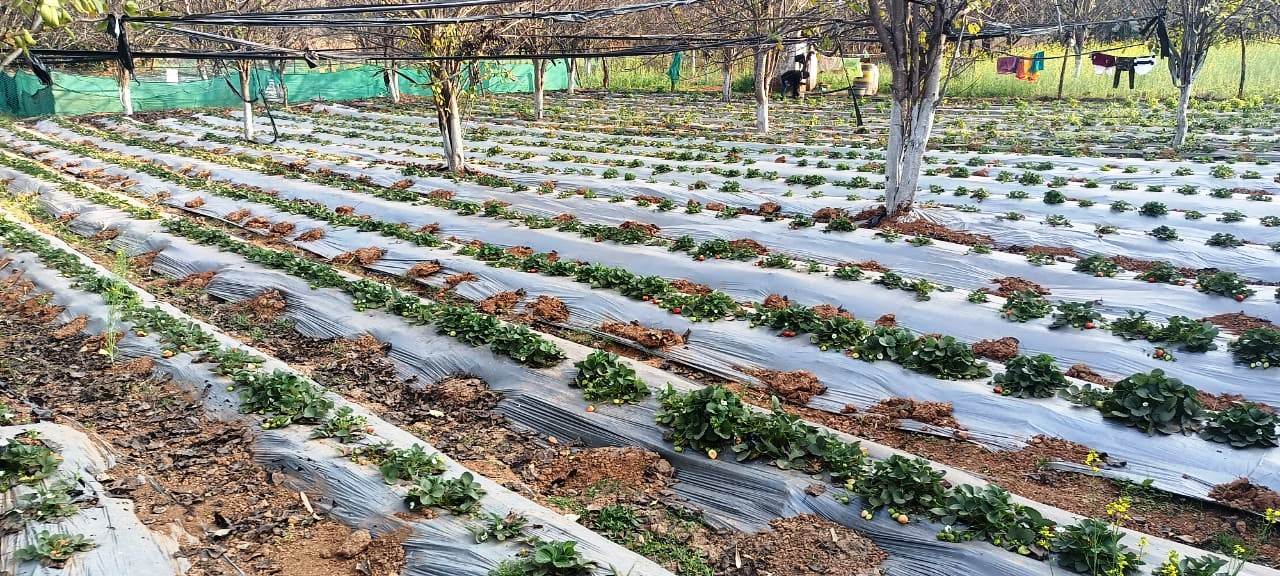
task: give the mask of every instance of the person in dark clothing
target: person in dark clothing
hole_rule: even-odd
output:
[[[804,72],[800,70],[791,70],[784,72],[781,76],[781,90],[784,96],[788,94],[793,98],[799,99],[800,95],[800,86],[804,79]]]

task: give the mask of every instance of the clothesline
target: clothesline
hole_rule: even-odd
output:
[[[1082,56],[1090,55],[1100,53],[1106,53],[1141,46],[1147,46],[1148,42],[1142,42],[1123,46],[1097,50],[1085,51],[1081,52]],[[991,54],[1023,58],[1030,58],[1031,56],[1017,54],[996,50],[991,50]],[[1048,60],[1063,59],[1076,56],[1072,53],[1059,56],[1042,56],[1041,60]]]

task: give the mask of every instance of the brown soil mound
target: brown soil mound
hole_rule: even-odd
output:
[[[438,233],[441,227],[440,227],[439,223],[429,223],[419,227],[416,232],[427,234],[434,234]]]
[[[757,378],[766,385],[770,392],[785,399],[790,402],[801,405],[806,405],[815,396],[823,394],[827,389],[814,374],[800,370],[785,372],[766,369],[744,369],[745,372]]]
[[[292,233],[295,228],[295,223],[282,221],[276,223],[271,226],[269,231],[273,234],[282,235],[287,235]]]
[[[1204,391],[1197,391],[1197,397],[1207,410],[1216,411],[1224,410],[1236,404],[1241,404],[1247,401],[1244,396],[1237,394],[1232,394],[1224,393],[1215,395]],[[1274,411],[1271,407],[1259,404],[1258,406],[1263,410],[1269,412]]]
[[[181,287],[195,289],[202,289],[209,284],[216,274],[211,271],[209,272],[204,272],[191,274],[179,280],[178,283]]]
[[[891,313],[887,313],[878,318],[875,322],[875,326],[888,327],[893,327],[897,326],[896,316]]]
[[[247,220],[243,224],[244,227],[252,229],[266,229],[270,227],[271,223],[267,218],[260,216],[256,216]]]
[[[769,253],[769,250],[758,242],[752,239],[746,238],[734,240],[729,242],[730,246],[739,249],[748,249],[754,252],[758,255],[765,255]]]
[[[882,205],[869,207],[864,209],[855,214],[852,218],[853,221],[857,222],[870,220],[875,218],[882,217],[887,213],[887,209]]]
[[[812,311],[820,318],[827,319],[838,316],[848,319],[853,319],[853,315],[841,308],[828,304],[820,304],[812,307]]]
[[[463,273],[451,275],[445,278],[444,287],[445,290],[451,290],[461,283],[473,281],[477,280],[478,278],[475,274],[469,272]]]
[[[1064,374],[1068,377],[1074,378],[1102,386],[1110,387],[1115,382],[1099,374],[1086,365],[1082,363],[1071,366]]]
[[[1214,486],[1209,494],[1210,498],[1234,507],[1263,514],[1268,508],[1275,509],[1280,509],[1280,494],[1270,489],[1252,484],[1247,478],[1239,478],[1228,483]]]
[[[1125,270],[1137,272],[1145,272],[1154,266],[1155,262],[1122,255],[1108,257],[1110,261],[1119,267]]]
[[[577,220],[577,216],[572,214],[566,213],[562,213],[552,218],[552,221],[558,224],[563,224]]]
[[[763,307],[770,309],[784,309],[789,307],[790,305],[789,299],[785,296],[774,294],[769,294],[762,303]]]
[[[705,285],[692,282],[685,279],[678,279],[671,281],[670,286],[681,293],[697,295],[704,295],[712,292],[711,288]]]
[[[321,239],[325,236],[325,232],[323,228],[318,227],[307,230],[295,238],[297,241],[310,242]]]
[[[1043,254],[1056,257],[1066,257],[1075,258],[1079,257],[1074,248],[1068,247],[1057,247],[1049,246],[1036,245],[1026,248],[1023,252],[1030,254]]]
[[[119,231],[115,229],[106,229],[101,231],[100,231],[92,236],[92,240],[103,241],[113,240],[119,236]]]
[[[636,342],[647,348],[660,349],[683,345],[685,341],[684,336],[669,329],[658,329],[642,326],[636,320],[630,323],[612,322],[604,322],[599,328],[603,332],[631,340]]]
[[[149,271],[160,251],[157,250],[145,252],[131,258],[130,257],[129,264],[130,268],[139,271]]]
[[[225,217],[225,219],[233,222],[238,222],[248,218],[251,214],[249,210],[241,208],[228,213]]]
[[[980,340],[972,345],[972,350],[975,355],[1003,362],[1008,360],[1019,354],[1019,340],[1012,337],[1003,337],[995,340]]]
[[[744,534],[736,536],[732,545],[725,549],[717,565],[717,574],[728,576],[873,576],[882,573],[879,567],[889,556],[872,542],[851,529],[813,515],[802,515],[791,518],[773,520],[770,524],[772,529],[755,534]]]
[[[386,251],[383,249],[375,247],[366,247],[342,253],[332,258],[332,262],[340,264],[349,264],[356,263],[366,266],[374,263],[385,255]]]
[[[271,321],[278,317],[285,309],[287,304],[282,292],[273,289],[262,292],[253,297],[234,304],[231,308],[237,312],[249,315],[259,321]]]
[[[54,330],[50,335],[56,340],[63,340],[80,333],[87,327],[87,316],[82,314],[77,316],[65,324]]]
[[[452,200],[455,194],[453,191],[441,189],[436,189],[427,194],[427,198],[435,200]]]
[[[112,367],[113,372],[137,377],[150,375],[155,366],[155,362],[150,356],[142,356],[117,364]]]
[[[764,216],[777,214],[781,210],[781,206],[774,202],[764,202],[759,205],[756,211],[757,214]]]
[[[647,202],[651,204],[659,204],[665,199],[659,196],[649,195],[645,195],[636,195],[632,197],[632,200],[639,202],[642,201]]]
[[[952,404],[948,402],[935,402],[919,401],[909,398],[891,398],[880,401],[866,410],[871,413],[884,415],[894,419],[910,419],[941,427],[960,429],[961,427],[952,416],[953,410]]]
[[[834,218],[843,217],[847,215],[847,213],[844,209],[835,207],[824,207],[814,212],[811,217],[814,221],[822,223],[828,222]]]
[[[638,222],[636,221],[624,221],[619,227],[624,230],[639,230],[649,236],[657,235],[660,231],[660,227],[655,224]]]
[[[527,304],[525,308],[528,313],[535,319],[555,323],[562,323],[568,320],[570,313],[566,305],[560,299],[550,296],[542,295],[532,302]]]
[[[61,223],[65,224],[70,222],[76,219],[80,215],[79,212],[64,212],[57,217],[57,220]]]
[[[477,309],[487,314],[497,314],[509,312],[520,302],[524,295],[523,291],[504,291],[493,295],[480,301],[477,305]]]
[[[1041,295],[1049,295],[1050,291],[1036,283],[1017,277],[1005,277],[992,280],[991,282],[999,285],[999,289],[994,294],[1006,298],[1017,292],[1029,290]]]
[[[986,235],[969,233],[951,229],[938,224],[922,220],[914,220],[912,221],[896,221],[883,225],[882,228],[893,230],[900,233],[927,237],[938,240],[966,245],[989,245],[993,243],[992,237]]]
[[[406,277],[418,279],[428,277],[439,272],[443,267],[437,260],[419,262],[411,267],[406,273]]]
[[[184,207],[192,209],[198,208],[206,204],[206,200],[202,197],[198,196],[184,203]]]
[[[853,262],[849,262],[841,265],[851,265],[861,270],[866,271],[881,273],[889,271],[889,268],[886,267],[874,260],[865,260],[867,261]]]
[[[1266,319],[1250,316],[1241,312],[1236,313],[1231,313],[1221,314],[1204,318],[1201,320],[1210,322],[1228,332],[1235,334],[1240,334],[1248,330],[1258,328],[1270,328],[1274,326],[1271,321]]]
[[[636,448],[605,447],[578,450],[557,458],[538,467],[536,481],[539,485],[556,490],[582,491],[607,482],[624,489],[644,491],[652,489],[651,484],[665,485],[672,473],[672,467],[656,453]]]
[[[535,252],[530,246],[513,246],[504,250],[505,253],[519,258],[526,258],[534,254]]]
[[[393,189],[404,190],[410,188],[414,185],[414,180],[407,178],[392,183],[389,187]]]
[[[717,212],[724,210],[727,207],[726,204],[718,202],[710,202],[706,204],[706,208],[708,211]]]

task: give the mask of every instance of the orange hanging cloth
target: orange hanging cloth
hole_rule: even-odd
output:
[[[1034,82],[1038,80],[1039,73],[1031,70],[1033,63],[1032,59],[1019,57],[1016,66],[1016,77],[1020,80],[1031,82]]]

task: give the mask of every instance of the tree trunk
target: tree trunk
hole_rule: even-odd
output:
[[[1184,144],[1188,131],[1188,112],[1192,88],[1192,84],[1189,82],[1180,85],[1180,95],[1178,108],[1176,118],[1176,125],[1175,132],[1172,144],[1174,148],[1181,148]]]
[[[133,116],[134,110],[132,99],[130,78],[128,72],[122,67],[118,67],[117,73],[117,77],[119,84],[119,95],[122,105],[124,116]]]
[[[535,120],[542,120],[544,116],[544,76],[545,60],[539,59],[533,59],[533,79],[534,83],[533,92],[533,111]]]
[[[724,59],[722,71],[722,101],[726,103],[731,102],[732,78],[732,55],[731,51],[726,49],[724,52]]]
[[[240,87],[240,94],[242,101],[242,109],[243,137],[247,140],[254,140],[254,124],[252,98],[250,91],[250,65],[246,62],[239,65]]]
[[[1244,93],[1246,81],[1246,42],[1245,31],[1242,25],[1239,31],[1240,49],[1240,71],[1237,98],[1242,100],[1244,97]]]
[[[608,62],[607,58],[601,58],[602,80],[602,87],[604,91],[608,92],[609,90],[610,78]]]
[[[388,76],[388,86],[389,96],[393,104],[399,104],[401,101],[401,94],[399,86],[399,75],[397,66],[392,62],[387,72]]]
[[[769,102],[769,87],[768,68],[766,60],[766,51],[761,47],[756,47],[754,51],[754,80],[756,111],[756,122],[755,129],[758,134],[767,134],[769,130],[769,120],[768,116]]]
[[[928,67],[930,71],[922,86],[894,86],[885,167],[886,178],[885,201],[888,217],[908,211],[914,202],[924,157],[926,151],[940,98],[939,93],[942,67],[940,59]],[[894,83],[908,82],[901,70],[894,70]]]
[[[1058,82],[1056,98],[1060,100],[1062,99],[1067,65],[1067,59],[1064,53],[1063,61],[1061,66],[1059,80]],[[1080,65],[1077,61],[1077,67]]]
[[[1083,60],[1083,44],[1077,41],[1074,44],[1073,48],[1075,56],[1075,61],[1074,78],[1079,79],[1082,70]]]
[[[458,81],[456,77],[450,76],[433,81],[433,90],[436,107],[438,127],[441,133],[446,167],[451,173],[460,174],[465,170],[464,147],[458,100]]]
[[[576,70],[576,59],[570,57],[567,61],[567,86],[566,93],[571,96],[575,94],[576,86],[575,80]]]

